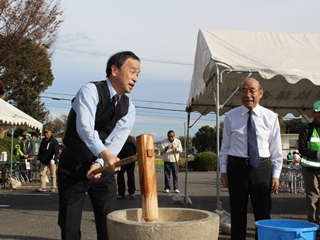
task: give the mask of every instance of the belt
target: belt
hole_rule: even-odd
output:
[[[233,156],[231,156],[229,154],[228,158],[229,162],[237,162],[237,163],[241,162],[245,164],[246,165],[252,165],[250,164],[250,160],[249,158],[245,158]],[[261,163],[266,162],[270,159],[265,157],[260,157],[260,161]]]

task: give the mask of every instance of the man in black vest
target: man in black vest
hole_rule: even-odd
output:
[[[61,238],[64,240],[76,240],[81,238],[81,231],[80,231],[82,208],[86,194],[90,197],[94,213],[98,240],[104,240],[108,239],[106,218],[107,214],[114,210],[116,198],[116,184],[114,176],[115,172],[120,169],[113,165],[120,159],[117,156],[125,142],[131,131],[135,120],[135,108],[132,102],[125,94],[130,93],[138,80],[138,76],[140,72],[140,59],[133,53],[129,51],[115,53],[108,61],[106,71],[107,75],[107,79],[103,81],[87,83],[79,90],[72,102],[72,107],[68,116],[67,127],[63,143],[65,148],[60,155],[58,173],[59,207],[59,217],[58,222],[61,229]],[[103,166],[107,166],[107,172],[95,175],[91,171]]]

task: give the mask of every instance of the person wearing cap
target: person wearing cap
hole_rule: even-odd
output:
[[[18,155],[19,155],[21,160],[32,158],[33,158],[34,154],[33,148],[34,150],[34,144],[31,138],[31,134],[26,131],[25,130],[22,134],[23,137],[19,142],[16,147],[17,147]]]
[[[32,175],[30,169],[30,167],[27,167],[27,164],[31,161],[29,160],[33,160],[34,154],[34,143],[32,139],[31,138],[31,134],[26,131],[25,130],[22,134],[23,138],[20,140],[16,146],[17,152],[20,157],[20,159],[22,166],[22,171],[26,171],[29,173],[25,175],[24,174],[24,179],[27,183],[28,181],[32,182]]]
[[[301,157],[299,152],[298,151],[294,151],[293,154],[292,166],[293,165],[300,165]]]
[[[307,206],[307,213],[308,221],[318,224],[320,224],[319,218],[320,208],[319,204],[320,200],[319,192],[320,178],[320,101],[316,101],[313,105],[313,121],[307,124],[302,127],[299,133],[299,151],[302,157],[300,161],[302,168],[302,172],[305,185],[306,198]],[[320,232],[317,230],[317,236],[320,236]]]
[[[291,149],[287,155],[287,162],[290,163],[292,162],[293,158],[292,152]]]
[[[45,192],[46,190],[46,175],[49,168],[51,179],[51,192],[55,192],[56,188],[56,164],[58,159],[59,153],[59,144],[57,140],[52,136],[52,132],[50,129],[46,128],[44,131],[45,136],[42,140],[40,144],[38,156],[38,160],[39,160],[41,164],[40,169],[40,184],[39,188],[36,189],[37,192]]]

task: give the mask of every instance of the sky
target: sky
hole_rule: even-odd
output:
[[[189,95],[198,32],[200,28],[233,30],[307,33],[320,33],[320,0],[271,0],[267,1],[245,0],[214,1],[210,0],[166,0],[156,1],[138,0],[134,1],[126,0],[113,1],[103,0],[62,0],[63,20],[55,46],[52,61],[52,70],[55,78],[52,85],[42,95],[42,100],[50,111],[52,117],[58,117],[69,112],[70,108],[70,101],[82,85],[88,82],[101,80],[105,79],[105,69],[108,58],[114,53],[125,50],[133,51],[141,60],[141,72],[137,83],[129,96],[136,107],[136,120],[131,135],[136,136],[143,134],[152,134],[155,141],[159,141],[166,138],[167,131],[173,129],[176,133],[176,137],[185,136],[187,132],[187,114],[185,110]],[[200,117],[200,113],[191,113],[189,135],[193,136],[202,126],[208,125],[212,127],[216,126],[216,117],[213,113]]]

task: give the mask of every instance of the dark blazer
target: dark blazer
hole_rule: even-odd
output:
[[[59,144],[57,140],[53,137],[51,136],[49,139],[43,138],[40,145],[38,156],[38,161],[39,159],[41,163],[46,165],[50,164],[50,160],[53,159],[56,163],[59,156]]]

